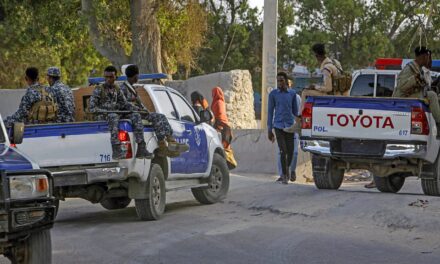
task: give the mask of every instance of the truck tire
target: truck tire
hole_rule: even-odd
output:
[[[213,157],[213,162],[209,179],[209,183],[208,187],[200,187],[191,189],[193,195],[197,201],[203,204],[213,204],[225,199],[229,189],[229,182],[230,178],[229,171],[225,158],[220,155],[215,153]]]
[[[405,180],[405,176],[400,173],[396,173],[386,177],[373,176],[377,188],[380,192],[391,193],[396,193],[403,187]]]
[[[52,253],[51,240],[50,229],[39,231],[31,234],[28,239],[18,245],[12,249],[11,254],[8,256],[12,263],[27,264],[39,264],[43,263],[48,264],[52,263]]]
[[[422,188],[423,192],[425,195],[434,196],[440,196],[440,188],[439,183],[440,185],[439,178],[433,179],[426,179],[422,178],[421,181]]]
[[[102,200],[101,201],[100,203],[102,207],[108,210],[122,209],[125,208],[130,204],[131,200],[130,198],[126,197],[112,197],[110,198],[106,198]]]
[[[166,194],[164,174],[162,168],[158,164],[152,163],[151,169],[147,183],[147,194],[148,198],[144,199],[135,199],[135,206],[138,217],[142,220],[158,220],[163,214],[165,210],[166,200]]]
[[[436,160],[434,164],[427,164],[423,166],[422,171],[421,184],[423,192],[425,195],[436,196],[440,196],[440,163],[439,158],[440,160],[440,155],[439,155]],[[429,178],[424,178],[422,174],[426,174]]]
[[[328,158],[324,158],[314,154],[312,154],[312,165],[313,175],[315,186],[319,189],[328,189],[337,190],[341,186],[344,176],[345,170],[337,168],[334,160]]]

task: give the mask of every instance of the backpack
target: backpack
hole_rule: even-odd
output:
[[[28,115],[29,122],[40,123],[45,123],[53,121],[56,121],[57,117],[58,107],[54,99],[51,94],[47,92],[47,91],[42,85],[35,89],[40,93],[41,97],[40,101],[35,102],[32,106]]]
[[[335,66],[338,72],[337,76],[332,76],[332,89],[333,87],[332,93],[334,94],[338,93],[343,94],[350,89],[352,81],[352,77],[351,73],[347,72],[344,72],[342,68],[338,66],[338,64],[332,58],[332,63],[328,63],[326,64],[331,64]]]

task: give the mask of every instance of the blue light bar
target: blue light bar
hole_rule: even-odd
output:
[[[160,79],[166,79],[168,76],[166,74],[162,73],[155,73],[153,74],[139,74],[139,80]],[[94,84],[104,83],[105,80],[104,77],[92,77],[87,79],[90,85],[96,85]],[[128,77],[124,76],[119,76],[116,81],[126,81]]]

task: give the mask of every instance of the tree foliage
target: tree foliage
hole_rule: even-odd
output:
[[[95,1],[81,0],[36,1],[32,0],[0,0],[0,88],[24,87],[24,69],[29,66],[35,66],[39,68],[44,78],[44,70],[51,65],[61,67],[64,81],[73,86],[85,84],[87,76],[96,72],[100,75],[103,68],[110,63],[120,66],[126,63],[137,63],[144,72],[161,71],[168,73],[175,73],[180,65],[184,72],[195,66],[194,59],[203,40],[206,27],[206,17],[202,6],[195,0],[139,0],[121,1],[99,0]]]

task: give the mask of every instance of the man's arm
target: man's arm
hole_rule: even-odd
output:
[[[117,105],[118,105],[120,109],[124,110],[128,110],[128,111],[132,110],[136,110],[128,101],[122,91],[119,88],[117,96]]]
[[[104,89],[102,88],[98,88],[97,86],[93,92],[92,96],[90,98],[89,104],[89,108],[90,112],[97,112],[104,111],[106,110],[99,107],[101,100],[101,94],[100,89]]]
[[[267,127],[270,132],[273,128],[273,114],[275,106],[275,98],[273,93],[271,92],[269,95],[268,101],[268,105],[267,122]]]
[[[405,96],[409,96],[415,92],[417,88],[423,86],[423,84],[421,78],[415,74],[407,67],[400,73],[397,79],[397,84],[396,89],[400,90],[401,95]]]
[[[323,85],[319,85],[315,86],[315,90],[317,90],[323,92],[330,92],[333,90],[332,83],[332,77],[331,70],[327,67],[326,67],[322,70],[323,78]]]
[[[292,114],[295,116],[299,116],[298,110],[298,106],[296,98],[297,96],[296,97],[296,92],[292,90],[293,95],[292,96]]]

